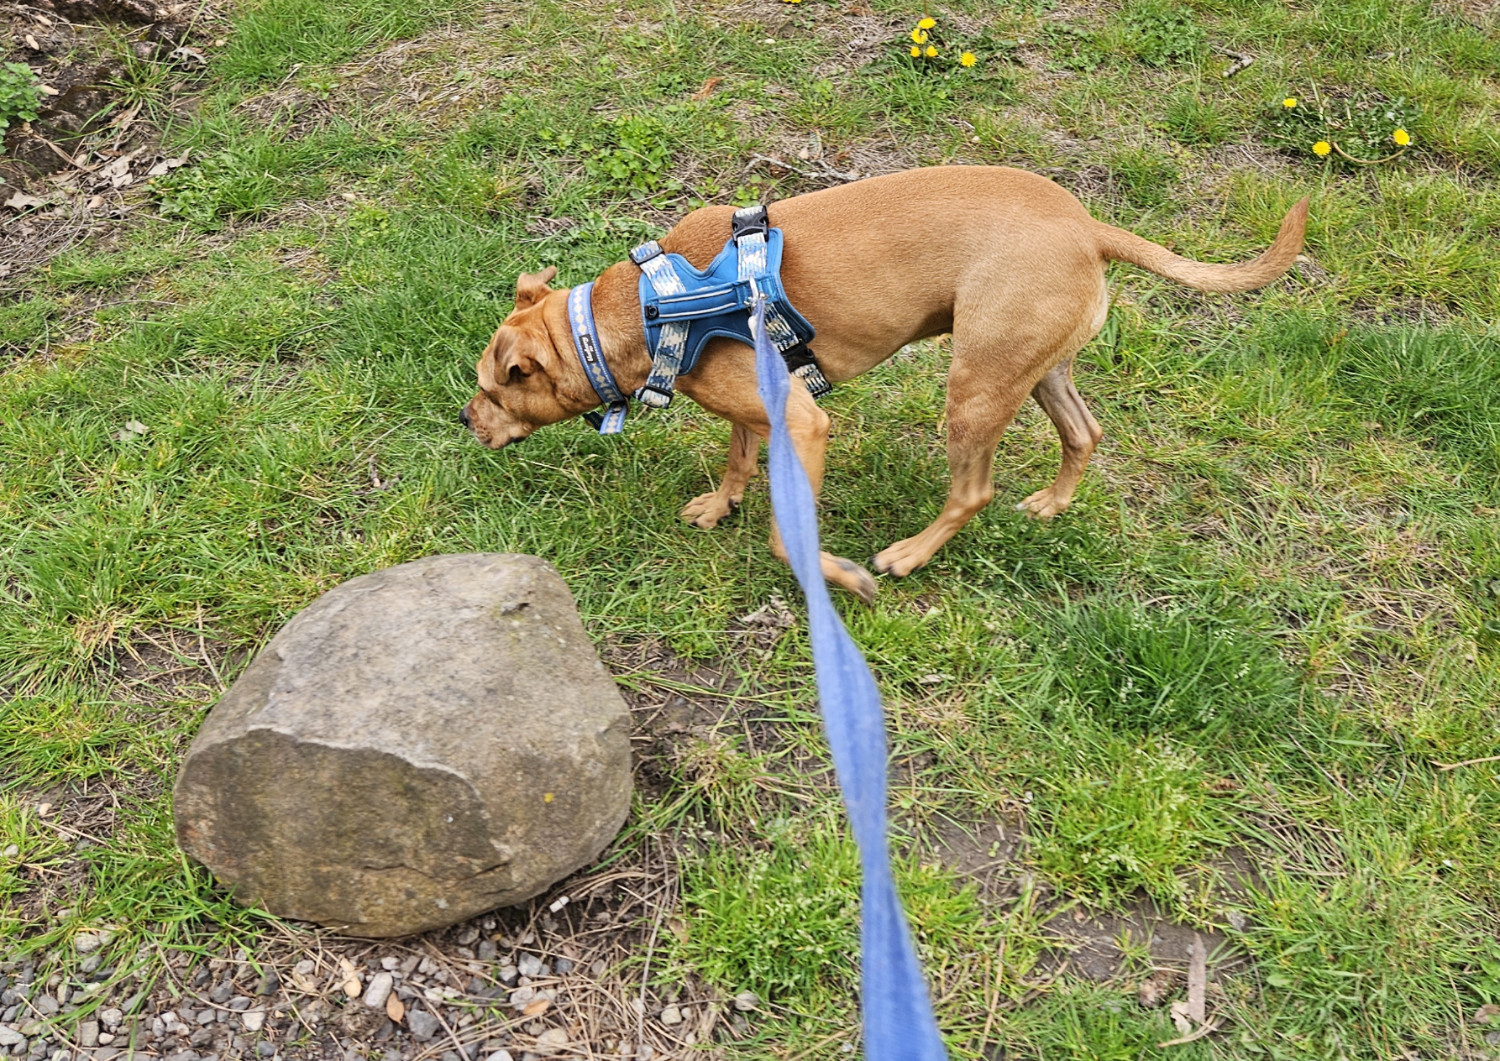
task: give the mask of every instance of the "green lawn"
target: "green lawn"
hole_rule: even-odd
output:
[[[672,908],[636,983],[758,994],[770,1004],[724,1057],[835,1058],[854,1037],[855,866],[818,728],[803,627],[752,652],[738,621],[795,584],[764,547],[770,505],[757,479],[739,516],[712,533],[686,528],[675,513],[722,472],[728,428],[683,402],[607,440],[576,424],[541,431],[519,452],[484,451],[456,423],[480,349],[510,304],[517,273],[557,264],[560,285],[582,282],[696,205],[783,198],[827,183],[761,161],[864,174],[938,163],[1010,164],[1051,175],[1103,218],[1195,257],[1232,262],[1259,252],[1292,202],[1312,195],[1306,264],[1262,292],[1204,297],[1124,266],[1113,269],[1111,321],[1081,356],[1077,383],[1107,432],[1073,508],[1044,526],[1013,510],[1056,471],[1054,429],[1031,405],[999,448],[996,502],[911,579],[882,582],[875,607],[839,603],[887,698],[902,883],[953,1057],[1126,1058],[1154,1055],[1299,1058],[1500,1057],[1475,1011],[1500,996],[1500,298],[1500,26],[1476,4],[1351,0],[1126,0],[1124,5],[965,1],[929,7],[944,51],[926,67],[905,55],[921,4],[767,0],[428,6],[420,17],[364,0],[252,0],[238,5],[195,81],[134,61],[129,90],[191,164],[156,182],[151,208],[0,298],[0,931],[41,956],[78,931],[111,925],[120,967],[150,981],[165,948],[255,950],[288,929],[229,905],[174,848],[168,795],[180,755],[220,689],[294,612],[348,577],[438,552],[522,551],[555,563],[627,689],[678,689],[710,724],[641,754],[651,773],[613,858],[656,867]],[[862,558],[926,525],[942,504],[943,340],[914,347],[836,392],[822,533],[830,551]],[[1135,1004],[1151,960],[1135,946],[1117,977],[1095,982],[1068,968],[1048,918],[1132,909],[1146,898],[1184,924],[1221,933],[1234,956],[1209,997],[1222,1029],[1183,1048],[1165,1011]],[[999,887],[982,887],[934,855],[933,837],[954,823],[1025,831]],[[1398,156],[1368,167],[1312,152],[1325,136],[1360,158]],[[95,814],[60,830],[40,801]],[[943,240],[943,220],[913,204],[910,223]],[[1389,142],[1387,110],[1410,132],[1406,151]]]

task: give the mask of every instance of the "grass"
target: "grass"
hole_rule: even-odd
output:
[[[229,902],[175,852],[165,791],[207,705],[290,615],[347,577],[437,552],[522,550],[551,560],[573,587],[591,634],[613,646],[642,643],[737,676],[732,702],[762,706],[770,744],[722,733],[663,760],[615,855],[671,850],[675,930],[640,976],[767,998],[738,1055],[833,1058],[852,1037],[853,856],[826,773],[802,631],[746,654],[735,622],[793,584],[763,546],[769,503],[758,486],[737,518],[710,535],[679,525],[675,511],[721,471],[728,429],[686,404],[639,419],[616,441],[563,425],[500,457],[476,447],[455,425],[479,349],[509,307],[515,274],[556,263],[562,284],[584,281],[694,205],[792,195],[812,185],[747,161],[813,147],[833,169],[979,161],[1041,168],[1079,194],[1097,215],[1201,258],[1240,259],[1267,243],[1288,206],[1311,193],[1310,265],[1259,294],[1205,298],[1117,267],[1110,324],[1084,353],[1078,381],[1108,434],[1072,510],[1042,526],[1010,508],[1054,473],[1057,442],[1040,411],[1028,408],[999,451],[996,501],[918,574],[845,613],[887,696],[902,883],[954,1056],[1138,1058],[1177,1034],[1164,1014],[1136,1006],[1132,967],[1099,984],[1065,971],[1048,919],[1075,906],[1117,910],[1147,896],[1188,924],[1221,930],[1246,964],[1222,979],[1225,1030],[1174,1052],[1197,1057],[1487,1056],[1476,1007],[1500,996],[1500,775],[1489,758],[1500,743],[1500,288],[1496,38],[1445,9],[1405,0],[1285,5],[1235,0],[1086,7],[956,2],[933,13],[986,56],[973,77],[925,75],[891,58],[919,7],[891,0],[860,16],[828,2],[715,11],[663,5],[538,5],[503,15],[456,3],[393,16],[388,4],[262,2],[238,6],[188,112],[165,109],[172,82],[145,70],[135,89],[197,161],[156,184],[150,210],[103,242],[70,251],[0,309],[0,843],[0,931],[37,954],[90,927],[113,926],[120,974],[146,986],[162,971],[141,943],[254,950],[282,928]],[[833,551],[863,557],[921,527],[940,507],[943,342],[914,347],[836,392],[823,532]],[[1313,92],[1401,95],[1420,108],[1412,151],[1363,171],[1273,146],[1264,108]],[[930,853],[930,836],[948,819],[1025,829],[1004,891],[988,894]],[[110,791],[132,797],[86,844],[50,820]],[[1227,82],[1216,45],[1257,58]],[[185,678],[133,681],[135,657]],[[942,239],[942,218],[912,217]]]

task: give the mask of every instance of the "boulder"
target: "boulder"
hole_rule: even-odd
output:
[[[525,901],[594,859],[624,823],[630,796],[628,711],[588,640],[566,585],[547,562],[525,555],[473,554],[432,557],[355,578],[314,601],[279,632],[212,709],[187,754],[174,790],[177,842],[245,903],[363,937],[397,936],[446,925],[491,909]]]

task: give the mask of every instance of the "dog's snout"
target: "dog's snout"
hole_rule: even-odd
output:
[[[461,408],[459,417],[460,423],[466,428],[471,427],[471,419],[469,414],[467,405]]]

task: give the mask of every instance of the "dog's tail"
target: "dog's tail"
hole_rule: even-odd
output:
[[[1222,293],[1252,290],[1264,286],[1284,274],[1291,266],[1302,248],[1310,200],[1304,198],[1287,213],[1272,245],[1260,256],[1248,262],[1232,265],[1208,264],[1181,257],[1161,246],[1120,228],[1100,224],[1100,253],[1107,259],[1128,262],[1175,281],[1204,291]]]

